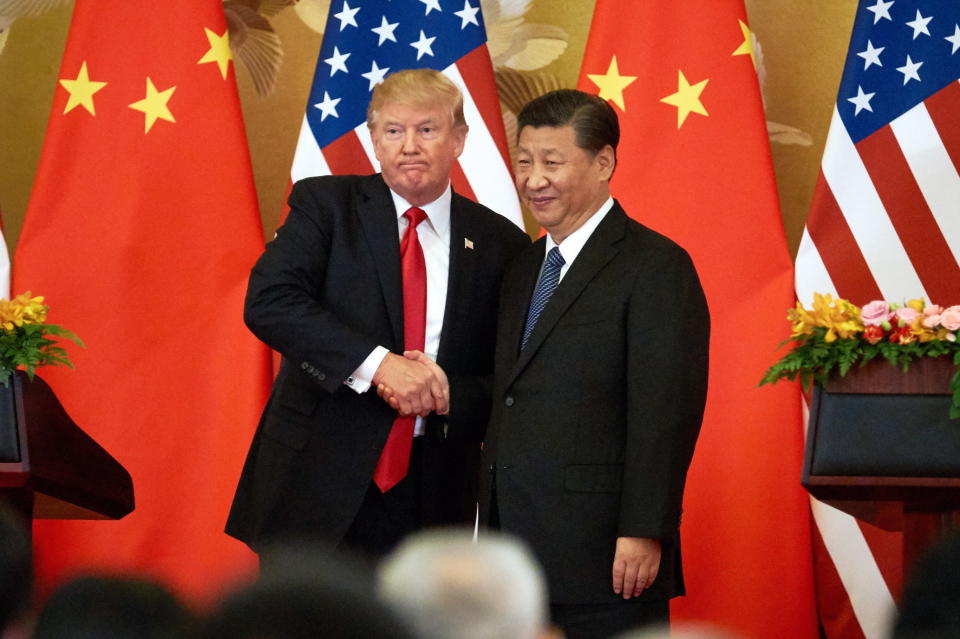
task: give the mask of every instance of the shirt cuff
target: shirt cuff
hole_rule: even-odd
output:
[[[377,370],[382,362],[389,353],[389,350],[381,346],[377,346],[363,362],[344,383],[347,386],[360,395],[366,391],[371,387],[373,378]]]

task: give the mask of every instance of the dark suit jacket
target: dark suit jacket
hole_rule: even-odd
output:
[[[371,390],[360,396],[343,383],[378,344],[400,354],[403,350],[402,292],[397,218],[389,190],[379,175],[309,178],[295,183],[290,198],[291,213],[250,273],[244,319],[256,336],[283,355],[281,367],[249,452],[227,524],[227,532],[256,548],[271,538],[292,535],[320,536],[337,544],[357,513],[396,413]],[[512,222],[454,193],[451,205],[449,279],[438,361],[451,383],[451,413],[445,417],[431,415],[427,423],[428,436],[442,442],[436,465],[437,491],[424,496],[434,523],[473,518],[475,500],[464,492],[472,469],[475,483],[477,452],[488,415],[499,286],[506,263],[531,242]]]
[[[481,521],[490,522],[491,491],[495,488],[500,527],[525,539],[545,566],[552,603],[599,603],[619,601],[612,591],[612,566],[617,536],[659,538],[664,544],[659,577],[641,597],[660,599],[683,593],[678,530],[685,477],[699,431],[705,401],[708,355],[709,315],[699,280],[688,254],[671,241],[630,219],[616,203],[584,246],[543,311],[525,349],[519,349],[527,309],[544,255],[543,237],[514,261],[504,277],[498,332],[492,414],[483,456],[485,481],[481,482]]]

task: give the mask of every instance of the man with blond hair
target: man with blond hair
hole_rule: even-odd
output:
[[[489,394],[499,286],[506,263],[529,243],[529,238],[505,218],[451,191],[450,170],[463,149],[467,133],[462,97],[456,86],[438,71],[419,69],[393,73],[373,91],[367,121],[381,173],[368,176],[329,176],[308,178],[295,183],[289,199],[291,213],[251,272],[244,314],[248,327],[284,359],[252,444],[229,517],[226,531],[257,550],[275,540],[310,537],[377,557],[389,551],[407,533],[428,525],[473,521],[478,450],[489,411]],[[389,403],[377,395],[377,387],[388,390]]]

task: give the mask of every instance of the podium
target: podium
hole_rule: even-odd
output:
[[[132,512],[135,503],[132,480],[127,470],[71,420],[49,386],[37,376],[31,382],[21,370],[11,376],[8,387],[0,386],[0,497],[29,521],[33,518],[62,519],[119,519]]]
[[[816,498],[883,529],[903,531],[904,574],[931,542],[947,531],[960,525],[960,420],[949,420],[950,381],[956,370],[949,357],[916,359],[906,373],[885,361],[872,361],[863,367],[851,369],[845,377],[832,377],[825,386],[814,388],[806,441],[802,485]]]

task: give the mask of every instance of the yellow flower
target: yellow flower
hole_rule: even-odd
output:
[[[44,299],[42,296],[32,297],[29,291],[16,296],[12,300],[0,299],[0,326],[9,332],[25,324],[41,324],[45,322],[48,307],[42,303]]]
[[[793,309],[790,309],[787,314],[787,319],[791,322],[792,328],[792,336],[796,337],[800,335],[812,333],[813,327],[817,325],[815,320],[809,312],[803,307],[801,302],[798,301]]]
[[[48,307],[43,304],[44,296],[31,297],[31,292],[27,291],[14,298],[14,302],[18,304],[22,307],[23,324],[40,324],[45,321]]]
[[[837,338],[848,339],[863,331],[863,326],[860,316],[860,309],[848,301],[843,299],[834,300],[830,294],[822,295],[815,292],[813,310],[806,309],[798,302],[795,308],[788,312],[788,318],[792,323],[794,337],[804,334],[812,333],[814,327],[822,327],[827,329],[823,339],[827,342],[834,342]]]
[[[922,298],[918,299],[909,300],[906,304],[906,306],[913,309],[922,314],[925,307],[925,301]]]

